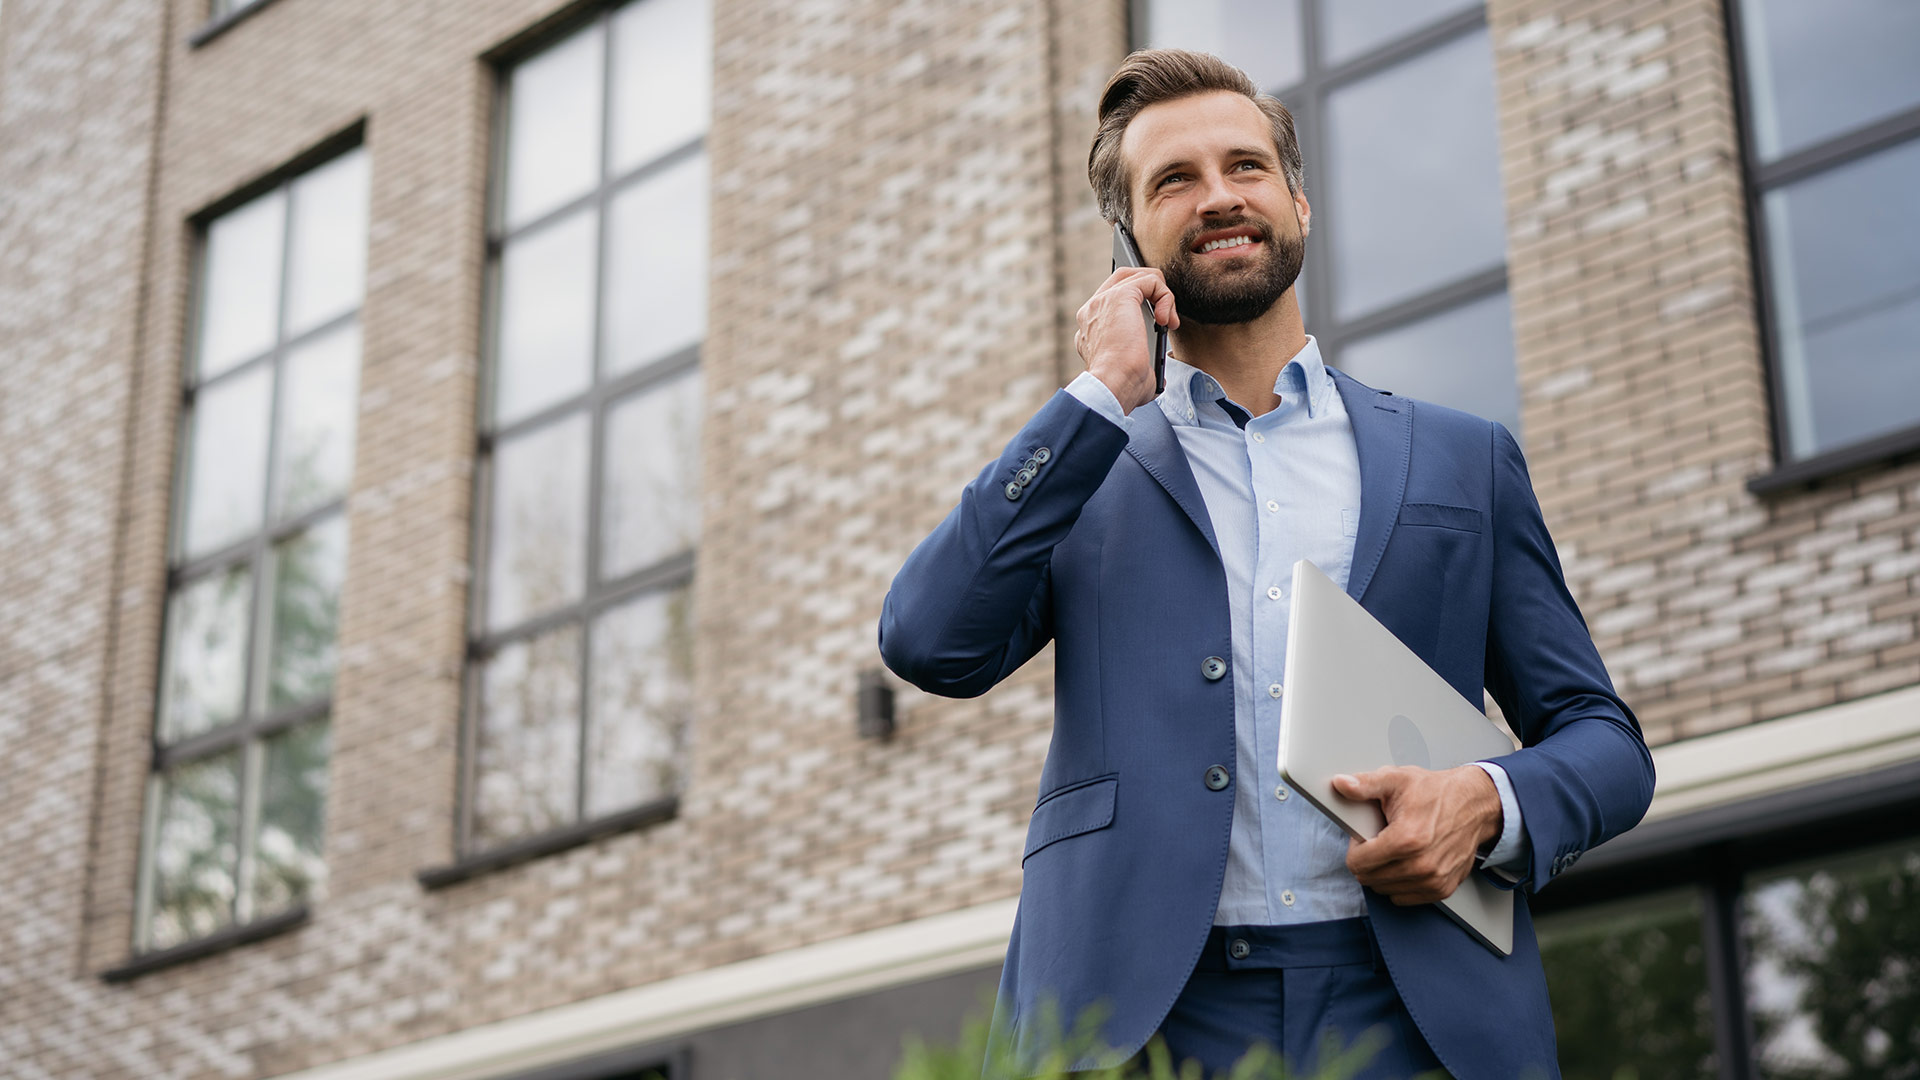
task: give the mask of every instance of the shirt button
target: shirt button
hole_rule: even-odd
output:
[[[1295,902],[1295,896],[1290,890],[1282,892],[1281,899],[1283,904],[1289,907],[1293,906]]]
[[[1270,587],[1267,591],[1269,598],[1277,601],[1283,596],[1282,590],[1278,585]]]
[[[1191,421],[1195,418],[1195,413],[1194,408],[1190,407],[1186,409],[1186,418]]]
[[[1265,439],[1263,433],[1256,432],[1251,435],[1253,441],[1257,443],[1264,443]]]
[[[1280,698],[1283,693],[1283,683],[1276,682],[1269,685],[1268,690],[1270,697],[1275,698]]]
[[[1270,500],[1266,502],[1266,507],[1270,512],[1277,513],[1279,509],[1279,504],[1274,500]]]
[[[1280,801],[1287,801],[1290,797],[1290,791],[1283,785],[1275,787],[1275,798]]]

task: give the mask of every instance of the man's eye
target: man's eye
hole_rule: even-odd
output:
[[[1165,186],[1168,184],[1185,178],[1184,174],[1168,174],[1159,181],[1159,186]]]

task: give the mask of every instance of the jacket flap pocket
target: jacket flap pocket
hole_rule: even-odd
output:
[[[1431,503],[1407,503],[1402,506],[1399,518],[1400,525],[1409,525],[1439,527],[1474,533],[1482,532],[1481,513],[1473,508]]]
[[[1041,849],[1060,840],[1107,827],[1112,823],[1116,804],[1117,774],[1086,781],[1050,794],[1036,807],[1030,822],[1023,862]]]

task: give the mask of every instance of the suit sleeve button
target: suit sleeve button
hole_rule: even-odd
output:
[[[1207,656],[1202,663],[1202,674],[1209,681],[1216,681],[1222,678],[1227,670],[1227,665],[1225,660],[1217,656]]]
[[[1009,481],[1004,488],[1005,495],[1008,500],[1017,500],[1020,498],[1023,486],[1016,481]]]
[[[1205,785],[1209,790],[1218,791],[1225,789],[1230,784],[1230,776],[1227,770],[1221,765],[1213,765],[1208,768],[1205,774]]]
[[[1033,460],[1038,463],[1044,465],[1051,459],[1051,452],[1049,448],[1045,447],[1040,447],[1032,455]]]

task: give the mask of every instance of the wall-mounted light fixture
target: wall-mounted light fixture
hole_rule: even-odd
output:
[[[872,668],[860,672],[857,699],[858,736],[886,741],[895,732],[895,694],[882,669]]]

